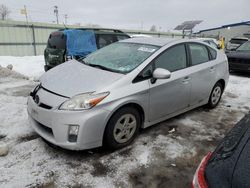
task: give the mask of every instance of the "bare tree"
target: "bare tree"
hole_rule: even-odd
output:
[[[6,6],[2,4],[0,6],[0,12],[1,20],[6,20],[8,15],[10,14],[10,11],[7,6]]]

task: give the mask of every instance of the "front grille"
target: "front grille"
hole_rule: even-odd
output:
[[[53,136],[53,132],[52,129],[46,126],[35,120],[33,121],[35,121],[38,128],[39,128],[48,134],[52,136]]]
[[[250,59],[246,59],[236,58],[229,58],[228,61],[232,63],[236,63],[245,64],[249,64],[250,66]]]

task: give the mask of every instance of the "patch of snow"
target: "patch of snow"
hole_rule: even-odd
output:
[[[225,105],[230,105],[230,109],[231,108],[235,110],[239,110],[239,109],[244,111],[247,112],[250,110],[250,79],[249,77],[245,77],[233,75],[234,76],[230,76],[228,85],[226,88],[224,96],[229,96],[227,97],[223,97],[223,101],[227,104]],[[232,96],[233,94],[233,98]]]
[[[13,65],[13,70],[22,74],[29,77],[31,79],[36,79],[44,73],[44,67],[45,63],[44,58],[41,54],[40,56],[26,56],[22,57],[6,56],[0,56],[0,64],[2,67],[6,67],[10,64]]]
[[[150,152],[146,146],[140,155],[139,153],[138,159],[139,163],[145,166],[150,162]]]

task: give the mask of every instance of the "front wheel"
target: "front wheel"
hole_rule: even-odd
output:
[[[218,104],[220,101],[223,91],[223,87],[221,83],[219,82],[217,82],[213,88],[212,92],[211,92],[208,104],[209,109],[210,108],[215,108]]]
[[[107,125],[104,136],[104,145],[110,149],[118,149],[126,146],[130,144],[135,138],[138,132],[139,128],[141,124],[141,120],[139,112],[134,108],[130,107],[125,107],[115,112],[115,113],[110,119]]]

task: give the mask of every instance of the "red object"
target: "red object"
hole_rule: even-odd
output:
[[[212,153],[213,152],[209,152],[202,160],[194,176],[192,184],[192,188],[208,188],[208,187],[205,177],[205,169],[208,162],[211,157]]]

